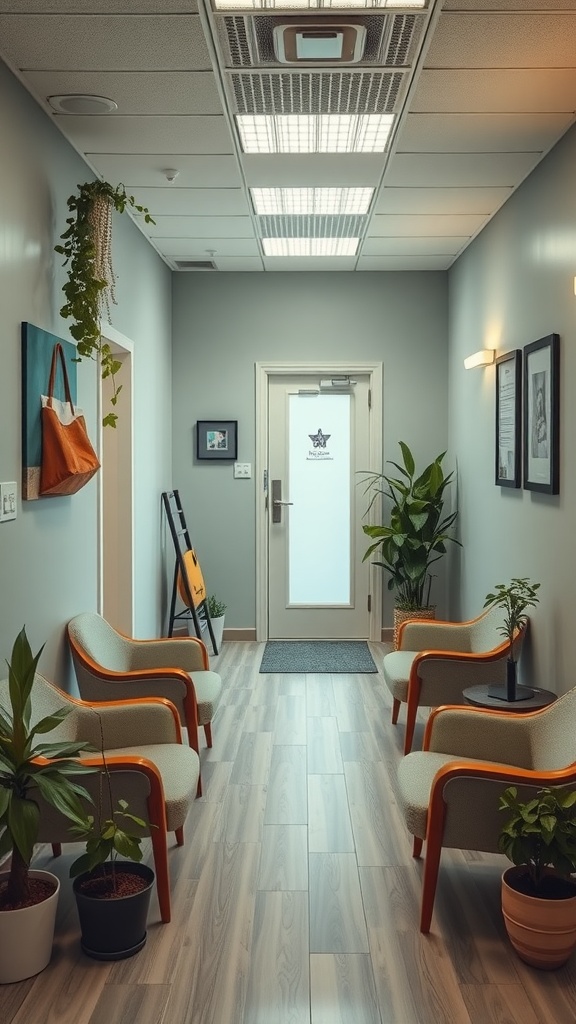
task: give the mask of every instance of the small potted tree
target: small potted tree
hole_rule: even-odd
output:
[[[539,601],[538,591],[540,587],[539,583],[531,584],[528,578],[513,578],[509,584],[497,584],[494,592],[486,596],[484,607],[501,607],[504,612],[504,621],[498,632],[507,640],[509,647],[507,661],[507,685],[490,687],[490,695],[513,702],[534,697],[534,692],[531,688],[517,685],[517,662],[515,657],[514,642],[520,629],[525,628],[528,619],[527,610],[537,605]]]
[[[502,907],[505,924],[511,943],[521,959],[533,966],[550,970],[561,966],[567,961],[576,945],[576,882],[570,877],[576,870],[576,790],[569,787],[541,788],[533,799],[526,802],[519,800],[517,787],[511,786],[500,796],[500,810],[509,812],[508,820],[499,837],[499,848],[515,865],[504,872],[502,879]]]
[[[142,862],[142,838],[147,822],[129,812],[127,802],[121,798],[114,807],[111,774],[105,757],[101,718],[94,710],[100,721],[101,749],[103,768],[95,813],[72,825],[70,831],[75,837],[86,842],[86,851],[73,862],[70,869],[82,932],[81,945],[86,954],[98,960],[118,960],[132,956],[143,948],[147,938],[146,926],[152,888],[155,878],[153,870]]]
[[[371,496],[366,515],[368,515],[378,496],[383,496],[390,506],[389,525],[364,525],[363,530],[373,541],[364,554],[363,562],[378,552],[382,558],[373,562],[388,572],[388,591],[396,590],[394,616],[394,644],[396,648],[399,625],[407,618],[434,618],[435,610],[430,604],[431,575],[429,568],[446,553],[446,542],[461,543],[451,534],[458,512],[444,514],[445,492],[454,477],[452,473],[445,475],[442,466],[445,453],[441,454],[421,472],[417,474],[413,455],[407,443],[400,441],[403,464],[389,462],[398,472],[399,476],[376,473],[365,476],[366,490]]]
[[[92,770],[72,759],[88,746],[80,742],[44,743],[40,737],[56,728],[69,712],[66,708],[31,724],[31,694],[36,668],[43,648],[33,657],[24,627],[13,644],[8,680],[0,686],[0,858],[11,853],[10,872],[0,875],[0,983],[15,982],[37,974],[47,966],[51,956],[59,883],[58,877],[49,872],[29,869],[38,837],[40,813],[37,801],[38,795],[73,821],[79,822],[84,814],[79,798],[89,796],[73,777]]]

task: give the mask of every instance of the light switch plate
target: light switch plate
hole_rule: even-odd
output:
[[[234,465],[234,479],[250,479],[252,475],[252,467],[250,463],[245,463],[236,462]]]
[[[0,522],[16,519],[17,513],[17,484],[14,480],[10,482],[4,482],[0,483]]]

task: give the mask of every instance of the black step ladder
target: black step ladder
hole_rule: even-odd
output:
[[[176,554],[172,592],[168,636],[173,637],[174,624],[178,620],[193,621],[197,638],[201,638],[207,628],[211,641],[214,655],[219,654],[207,605],[207,591],[200,602],[195,602],[186,566],[185,557],[189,552],[197,565],[197,557],[192,547],[178,490],[162,493],[162,499]],[[176,602],[179,590],[184,591],[186,608],[182,611],[176,614]]]

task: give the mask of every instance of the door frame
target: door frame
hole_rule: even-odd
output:
[[[104,321],[101,325],[101,335],[103,340],[108,341],[123,363],[123,376],[121,381],[123,388],[117,428],[102,427],[103,409],[102,381],[99,368],[99,384],[97,397],[98,433],[99,452],[102,462],[103,448],[103,429],[114,429],[123,431],[125,449],[128,455],[128,471],[123,474],[122,483],[124,501],[129,503],[130,511],[129,527],[130,531],[130,539],[125,552],[125,562],[123,569],[128,579],[130,599],[130,607],[127,613],[127,618],[130,624],[130,635],[134,636],[134,400],[134,343],[110,324]],[[104,605],[104,500],[103,470],[97,474],[98,486],[98,561],[97,606],[99,614],[103,615]]]
[[[359,374],[368,376],[371,395],[371,411],[367,470],[377,472],[382,469],[383,438],[382,434],[383,362],[289,362],[255,362],[256,455],[256,641],[268,640],[268,514],[264,484],[264,475],[268,468],[268,387],[270,377],[292,375],[324,376],[329,377]],[[370,590],[372,599],[369,620],[369,640],[381,641],[382,607],[381,572],[377,573],[377,567],[371,565]],[[370,522],[379,514],[378,503],[374,502]]]

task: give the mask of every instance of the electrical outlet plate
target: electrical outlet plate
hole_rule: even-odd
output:
[[[246,463],[234,462],[234,479],[250,479],[252,474],[252,467],[250,463]]]
[[[17,513],[17,483],[14,481],[0,483],[0,522],[3,522],[16,519]]]

